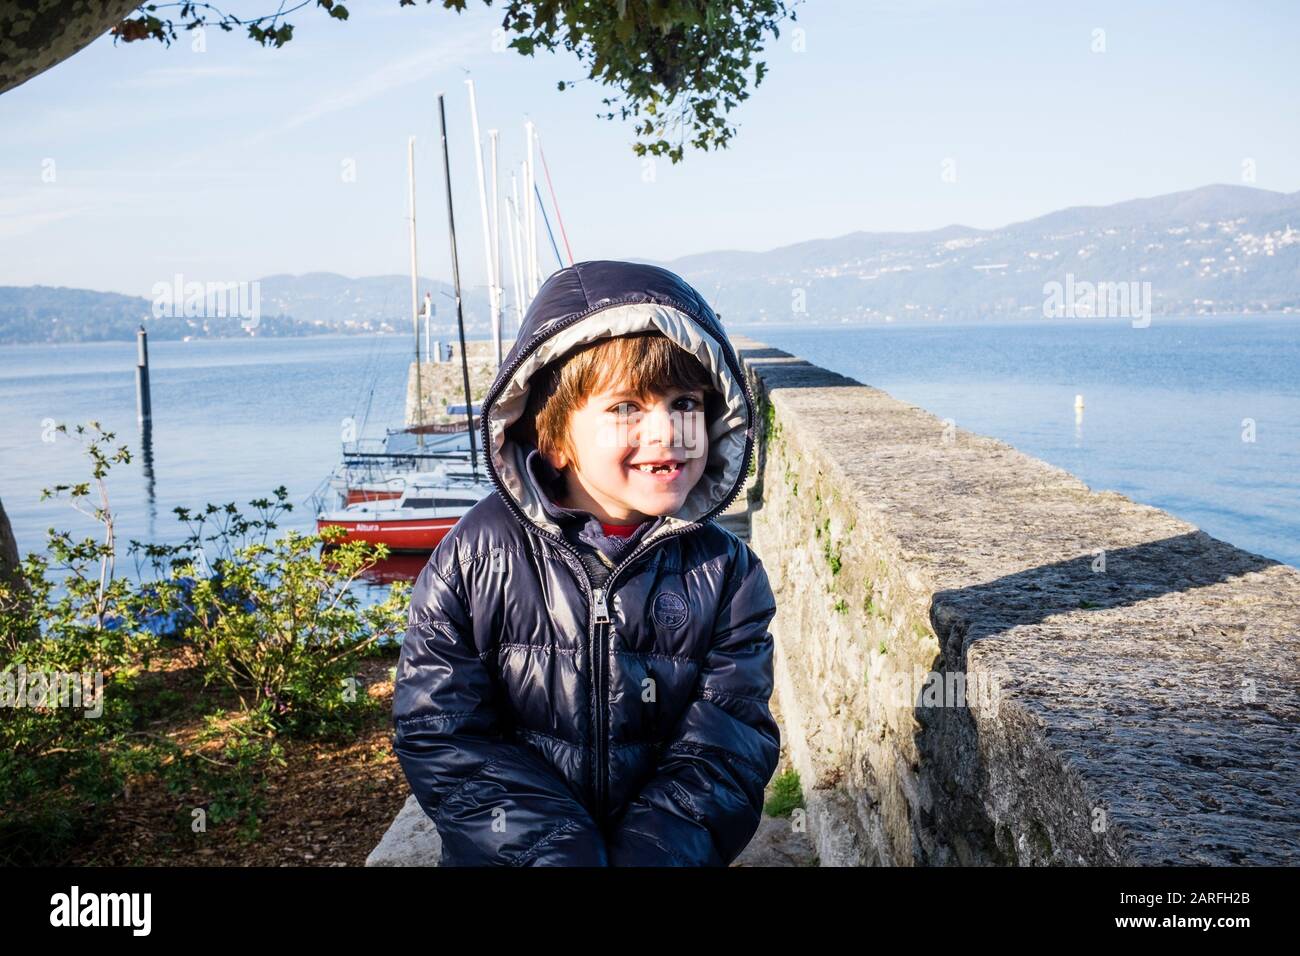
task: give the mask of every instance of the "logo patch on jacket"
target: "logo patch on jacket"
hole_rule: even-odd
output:
[[[686,622],[688,615],[687,605],[683,598],[675,593],[666,591],[658,593],[652,604],[652,617],[657,624],[666,629],[676,629]]]

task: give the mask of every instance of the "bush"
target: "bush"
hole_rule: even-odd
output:
[[[274,731],[313,736],[334,736],[355,730],[373,703],[358,687],[355,664],[368,649],[403,632],[409,588],[395,585],[383,603],[365,608],[351,585],[387,551],[357,542],[338,544],[339,529],[330,529],[324,536],[290,533],[269,541],[267,535],[281,511],[290,509],[282,486],[273,499],[252,502],[259,515],[248,521],[231,505],[197,514],[177,509],[193,531],[182,545],[151,549],[151,560],[170,566],[174,576],[154,584],[159,609],[187,622],[180,635],[193,644],[202,663],[206,683],[221,683],[239,696],[242,710],[263,713]],[[208,566],[202,546],[216,540],[222,553]],[[215,515],[222,519],[215,535],[203,533]]]
[[[67,496],[73,507],[100,523],[103,537],[75,541],[65,532],[50,530],[44,555],[28,555],[17,576],[0,579],[0,778],[0,864],[56,862],[93,824],[97,813],[136,777],[154,774],[172,791],[205,794],[209,823],[239,820],[240,832],[250,839],[257,833],[261,769],[283,759],[279,736],[340,736],[355,731],[378,706],[354,678],[358,659],[405,630],[409,585],[393,585],[385,601],[365,608],[351,585],[387,552],[361,544],[338,545],[333,538],[290,533],[274,538],[278,518],[292,507],[282,486],[269,498],[250,502],[251,517],[231,504],[175,512],[190,532],[180,545],[130,544],[138,575],[131,581],[115,573],[119,549],[106,479],[112,465],[131,461],[128,450],[95,423],[74,429],[92,466],[92,482],[46,489],[45,497]],[[147,672],[174,637],[195,659],[206,687],[215,685],[238,701],[231,715],[213,694],[200,704],[207,726],[192,748],[149,730],[151,724],[192,705]],[[220,740],[219,757],[194,748]]]

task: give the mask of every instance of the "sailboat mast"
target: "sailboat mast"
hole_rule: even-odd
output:
[[[464,387],[468,432],[470,443],[473,475],[477,479],[477,455],[475,430],[473,422],[473,406],[468,367],[456,241],[445,114],[444,95],[439,93],[438,98],[449,229],[451,249],[451,260]]]
[[[415,357],[416,386],[415,407],[417,445],[423,448],[422,425],[422,410],[423,398],[421,370],[417,262],[414,154],[414,135],[408,138],[409,227],[411,270],[411,293]]]
[[[527,222],[527,211],[520,202],[518,185],[520,181],[525,182],[527,178],[526,163],[521,162],[518,180],[512,176],[512,196],[514,205],[516,241],[518,245],[519,279],[524,294],[520,301],[520,309],[526,311],[532,300],[532,294],[527,279],[528,266],[527,240],[524,235]]]
[[[526,224],[526,235],[527,285],[530,302],[536,296],[538,289],[538,267],[536,231],[536,210],[533,197],[534,185],[534,166],[533,162],[534,142],[534,125],[530,120],[525,123],[526,137],[526,154],[523,189]]]
[[[518,234],[520,227],[516,213],[518,188],[515,174],[511,174],[511,193],[514,198],[506,197],[506,222],[514,293],[515,321],[516,329],[522,328],[522,319],[524,312],[524,301],[521,286],[521,275]]]
[[[499,369],[502,359],[500,339],[504,337],[504,316],[503,301],[504,287],[501,276],[500,227],[499,195],[500,189],[498,171],[498,130],[492,129],[489,133],[491,147],[492,219],[492,238],[493,274],[495,286],[494,311],[494,318],[497,328],[501,329],[501,335],[498,339],[496,361]]]
[[[480,212],[485,259],[485,266],[488,276],[489,307],[494,355],[499,365],[501,349],[501,336],[496,299],[497,288],[492,251],[493,232],[490,226],[483,158],[483,153],[473,79],[464,80],[468,88],[475,153]]]

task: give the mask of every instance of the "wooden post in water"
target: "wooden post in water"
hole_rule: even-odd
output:
[[[137,416],[140,429],[140,446],[142,454],[142,465],[146,486],[151,538],[153,534],[153,528],[155,497],[155,481],[153,463],[151,406],[147,333],[142,324],[137,333],[137,361],[136,374],[137,396]]]
[[[148,425],[151,421],[151,403],[148,362],[147,332],[142,324],[137,333],[137,341],[138,351],[136,373],[137,397],[137,410],[138,422],[142,425]]]
[[[438,99],[446,190],[447,207],[451,248],[451,261],[462,367],[465,396],[468,434],[470,442],[473,474],[477,477],[477,455],[475,430],[473,422],[472,396],[469,377],[456,243],[445,115],[444,96],[440,92]]]

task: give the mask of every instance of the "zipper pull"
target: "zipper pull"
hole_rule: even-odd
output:
[[[595,604],[595,608],[594,623],[609,623],[610,619],[608,613],[608,609],[605,596],[605,590],[602,588],[594,588],[593,593]]]

